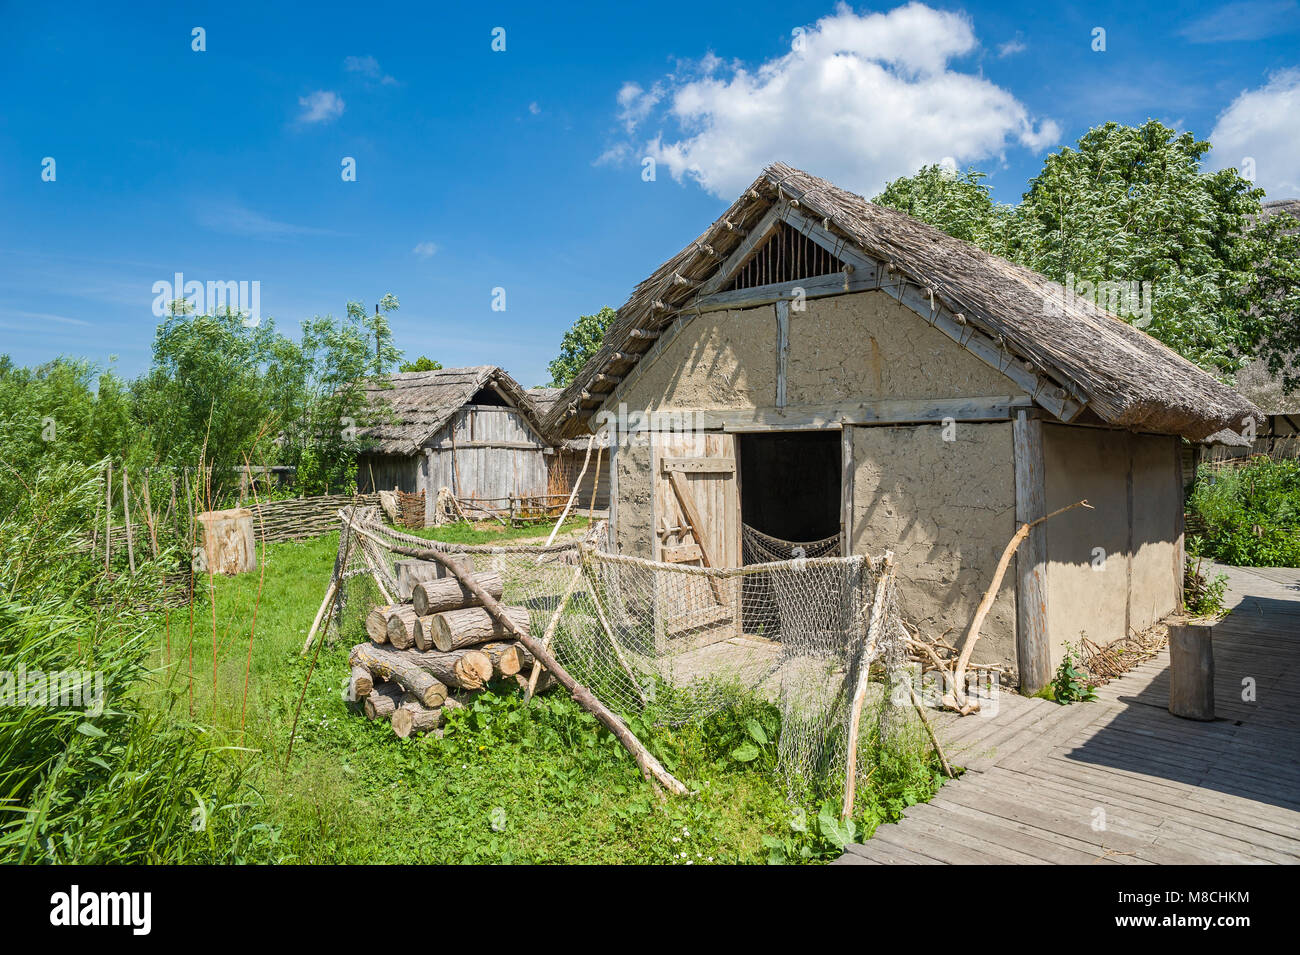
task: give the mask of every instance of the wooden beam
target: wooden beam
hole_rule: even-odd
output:
[[[792,281],[711,294],[692,300],[685,309],[691,312],[709,312],[723,310],[738,310],[757,307],[781,301],[790,301],[801,298],[812,299],[879,289],[878,281],[871,277],[860,277],[856,272],[846,276],[844,272]]]
[[[870,276],[876,280],[876,286],[886,291],[933,326],[989,365],[1011,379],[1061,420],[1069,422],[1081,412],[1084,406],[1065,395],[1055,384],[1018,364],[1018,357],[997,347],[986,335],[969,325],[958,321],[951,311],[915,284],[900,276],[897,284],[891,283],[882,263],[861,251],[847,239],[836,235],[798,211],[787,207],[781,213],[782,220],[841,260],[855,267],[854,279]]]
[[[776,379],[776,389],[775,404],[778,409],[784,409],[787,403],[787,367],[790,343],[789,338],[789,324],[790,302],[783,300],[777,302],[775,307],[777,322]]]
[[[736,462],[734,458],[728,457],[663,457],[660,466],[663,471],[679,471],[685,473],[703,473],[734,474],[736,470]]]
[[[1017,663],[1022,694],[1033,695],[1051,680],[1051,659],[1047,621],[1047,590],[1046,571],[1047,549],[1045,523],[1030,528],[1027,538],[1017,551],[1016,626]],[[1046,515],[1046,504],[1042,422],[1020,411],[1013,422],[1014,470],[1016,497],[1016,524],[1018,528]]]
[[[1184,592],[1185,562],[1185,504],[1184,500],[1185,488],[1182,473],[1182,438],[1175,436],[1172,438],[1175,488],[1173,498],[1176,510],[1174,527],[1175,541],[1173,560],[1174,564],[1176,603],[1174,610],[1181,610],[1185,596]]]
[[[699,297],[710,295],[722,289],[748,259],[779,226],[784,204],[779,202],[769,208],[745,237],[718,267],[717,271],[700,285],[698,292]]]
[[[842,428],[841,497],[841,556],[847,557],[851,554],[854,487],[854,473],[853,430],[851,426]]]
[[[700,564],[708,569],[716,566],[710,551],[711,544],[706,539],[703,531],[704,525],[686,477],[681,471],[668,471],[668,477],[685,521],[689,525],[696,544],[700,550]],[[719,581],[711,576],[708,580],[717,602],[722,605],[725,601]]]

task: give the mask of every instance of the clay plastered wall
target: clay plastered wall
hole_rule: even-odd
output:
[[[790,313],[790,343],[787,372],[787,394],[790,404],[830,404],[851,400],[906,399],[1016,395],[1023,393],[1014,383],[972,355],[883,292],[874,291],[807,301],[806,311]]]
[[[1164,436],[1134,435],[1130,438],[1132,452],[1134,493],[1133,544],[1129,606],[1129,627],[1141,631],[1177,608],[1179,600],[1180,569],[1179,515],[1182,508],[1181,489],[1181,468],[1178,439]]]
[[[653,523],[651,449],[648,443],[632,440],[619,445],[615,457],[617,493],[618,497],[615,532],[617,551],[630,556],[652,558]]]
[[[850,401],[1018,395],[1023,393],[1015,384],[968,353],[883,292],[867,292],[807,301],[804,312],[791,311],[789,351],[787,361],[787,401],[790,406],[835,404]],[[775,406],[777,323],[773,305],[738,311],[708,313],[695,317],[619,398],[632,410],[770,408]]]
[[[685,409],[726,409],[773,406],[775,400],[776,364],[776,320],[774,307],[766,306],[749,310],[707,313],[694,317],[620,398],[632,410]]]
[[[990,583],[1000,555],[1015,530],[1015,501],[1011,423],[957,424],[956,441],[944,442],[941,426],[891,427],[853,427],[854,476],[851,551],[878,555],[892,548],[898,561],[899,597],[904,613],[925,632],[939,634],[952,628],[947,639],[959,645],[976,607]],[[1015,573],[1008,573],[986,621],[974,655],[976,661],[1001,664],[1015,670]]]
[[[1055,425],[1044,425],[1046,504],[1048,511],[1087,498],[1094,510],[1077,509],[1053,519],[1046,527],[1048,562],[1047,578],[1048,628],[1054,663],[1059,662],[1065,641],[1077,642],[1081,631],[1100,644],[1123,636],[1131,629],[1141,630],[1175,609],[1179,580],[1177,565],[1179,496],[1173,438]],[[1132,514],[1129,505],[1129,470],[1132,474]]]

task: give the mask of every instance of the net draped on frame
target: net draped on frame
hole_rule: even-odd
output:
[[[567,670],[612,710],[640,716],[648,725],[675,726],[710,714],[747,695],[766,699],[781,709],[782,731],[776,743],[780,768],[788,779],[824,779],[842,766],[844,741],[860,652],[866,636],[879,563],[863,556],[829,556],[774,560],[728,569],[708,569],[613,554],[574,542],[542,547],[534,545],[471,546],[432,541],[386,527],[370,509],[360,509],[341,536],[335,574],[340,583],[331,635],[350,643],[367,640],[363,619],[374,605],[385,602],[375,578],[396,598],[396,562],[406,558],[391,552],[390,546],[435,547],[479,572],[497,572],[504,582],[503,605],[527,608],[532,638],[539,639],[553,627],[552,653]],[[902,657],[892,601],[871,661],[890,664]],[[566,592],[572,592],[558,620],[553,620]]]

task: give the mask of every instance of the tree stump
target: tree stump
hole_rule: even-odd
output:
[[[203,549],[208,568],[217,573],[232,575],[246,572],[256,568],[256,552],[252,510],[244,508],[237,508],[228,510],[199,513],[198,520],[203,528]]]
[[[1170,663],[1169,710],[1173,715],[1193,720],[1208,721],[1215,719],[1214,684],[1213,625],[1192,624],[1188,625],[1171,625],[1169,630]]]

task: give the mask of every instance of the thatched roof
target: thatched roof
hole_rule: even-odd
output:
[[[628,372],[651,343],[637,331],[659,331],[688,309],[697,283],[708,278],[741,242],[743,233],[781,199],[796,201],[799,211],[868,256],[893,268],[888,281],[903,280],[933,291],[935,301],[990,337],[1027,368],[1056,384],[1065,395],[1085,405],[1099,420],[1117,427],[1202,439],[1225,429],[1241,430],[1245,417],[1260,414],[1248,401],[1148,335],[1086,301],[1066,296],[1061,285],[894,210],[882,207],[786,164],[770,165],[719,220],[636,288],[605,336],[604,344],[547,414],[543,424],[571,436],[586,429],[586,414],[601,404],[614,387],[612,380]]]
[[[404,372],[391,375],[391,389],[370,383],[366,389],[368,399],[376,409],[386,409],[390,420],[361,430],[360,436],[368,439],[369,450],[378,454],[414,455],[448,423],[456,411],[466,404],[482,389],[494,386],[525,418],[540,433],[540,417],[524,389],[500,367],[485,365],[420,372]]]
[[[1269,217],[1281,213],[1286,213],[1296,220],[1295,225],[1284,229],[1289,234],[1300,232],[1300,199],[1293,198],[1269,201],[1262,204],[1261,208],[1264,216]]]
[[[544,418],[554,407],[565,389],[556,387],[537,387],[528,389],[526,393],[534,408],[539,418]]]

